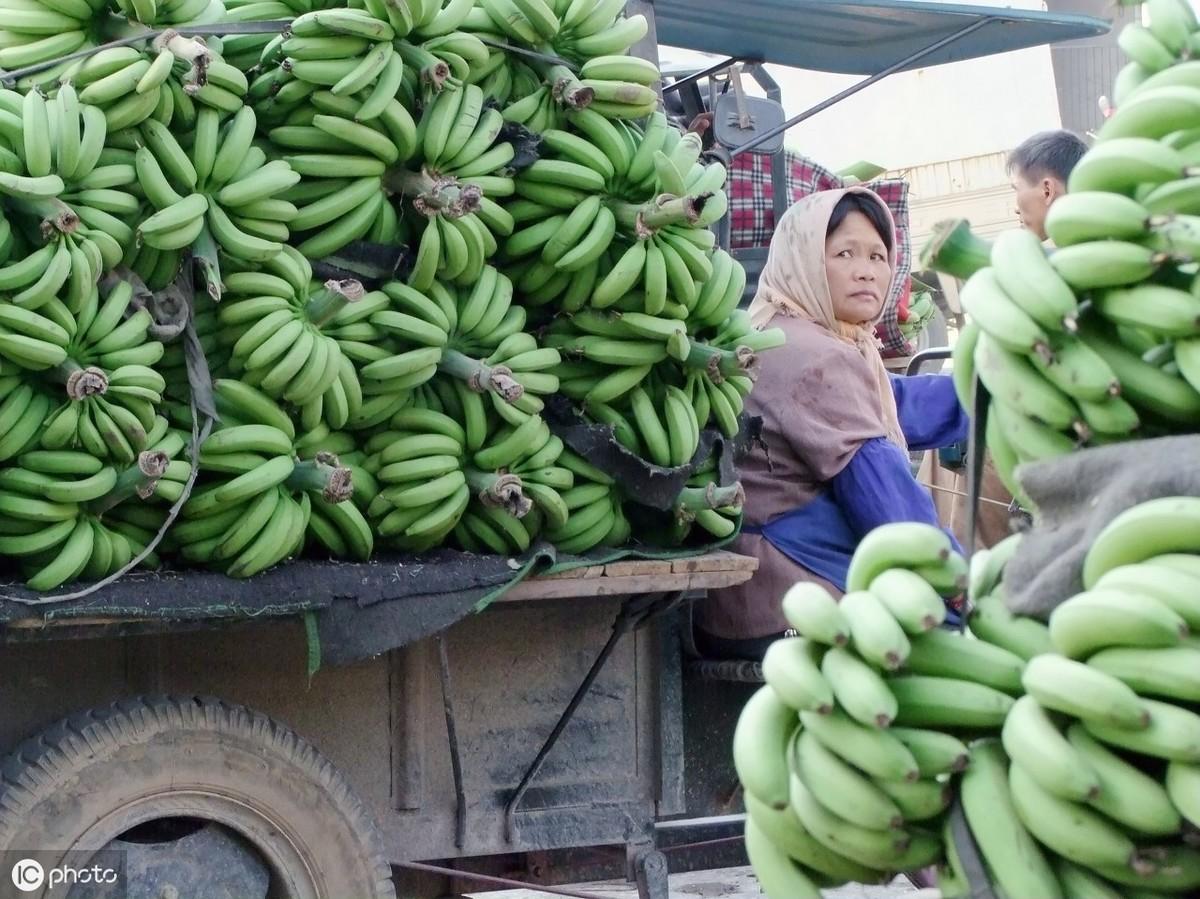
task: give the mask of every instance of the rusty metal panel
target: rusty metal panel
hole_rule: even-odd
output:
[[[620,605],[619,598],[596,598],[587,602],[563,601],[497,605],[481,616],[465,619],[447,633],[453,700],[468,806],[464,847],[453,852],[454,798],[436,654],[419,645],[402,651],[421,653],[427,667],[420,696],[408,710],[409,721],[417,721],[425,745],[419,797],[408,797],[413,808],[394,811],[384,826],[398,857],[425,858],[544,849],[623,841],[627,834],[650,826],[659,794],[657,657],[661,645],[652,627],[624,639],[550,755],[516,816],[517,839],[508,844],[503,831],[503,807],[607,638]]]
[[[665,814],[682,807],[682,728],[678,708],[663,710],[663,703],[679,703],[679,691],[661,678],[679,678],[677,663],[663,664],[659,654],[677,650],[677,642],[654,625],[624,637],[535,780],[517,817],[517,839],[506,842],[503,825],[504,805],[608,637],[623,597],[500,604],[451,628],[446,634],[467,801],[466,839],[460,850],[454,847],[454,797],[437,658],[431,640],[352,666],[321,669],[309,683],[304,628],[295,622],[272,622],[207,632],[11,645],[0,650],[0,751],[69,713],[145,692],[203,693],[250,706],[277,719],[307,739],[340,768],[378,817],[393,859],[428,859],[619,843],[650,831],[658,803]],[[661,760],[660,744],[673,754]]]

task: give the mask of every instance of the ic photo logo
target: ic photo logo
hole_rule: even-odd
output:
[[[56,896],[71,892],[74,887],[82,887],[88,896],[119,896],[124,892],[119,888],[122,881],[123,865],[115,852],[104,852],[92,857],[85,866],[55,864],[47,859],[39,860],[33,857],[36,853],[22,853],[12,852],[6,862],[11,858],[10,879],[16,890],[15,896],[45,892],[46,896]],[[0,890],[0,896],[9,896],[6,884],[4,889]]]
[[[40,888],[45,881],[45,872],[43,866],[36,860],[26,858],[20,860],[13,866],[11,874],[13,883],[21,892],[32,892]]]

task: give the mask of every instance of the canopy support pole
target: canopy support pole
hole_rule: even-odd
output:
[[[956,32],[906,57],[799,114],[778,126],[758,135],[731,151],[731,157],[736,157],[764,143],[822,111],[859,92],[869,86],[956,41],[973,33],[986,25],[1002,20],[996,17],[988,16],[974,21]]]

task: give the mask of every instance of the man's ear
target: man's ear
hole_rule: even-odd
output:
[[[1052,203],[1059,197],[1067,193],[1065,185],[1059,179],[1051,177],[1046,177],[1042,179],[1042,188],[1043,198],[1048,205]]]

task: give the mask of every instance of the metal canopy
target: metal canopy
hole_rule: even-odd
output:
[[[1109,30],[1110,22],[1087,16],[1050,14],[1046,12],[909,0],[653,0],[659,44],[831,73],[869,75],[935,65],[1052,43],[1101,35]],[[961,35],[933,52],[917,56],[923,50],[954,35]],[[896,64],[912,57],[912,61],[896,69]],[[979,26],[964,34],[971,25]]]

